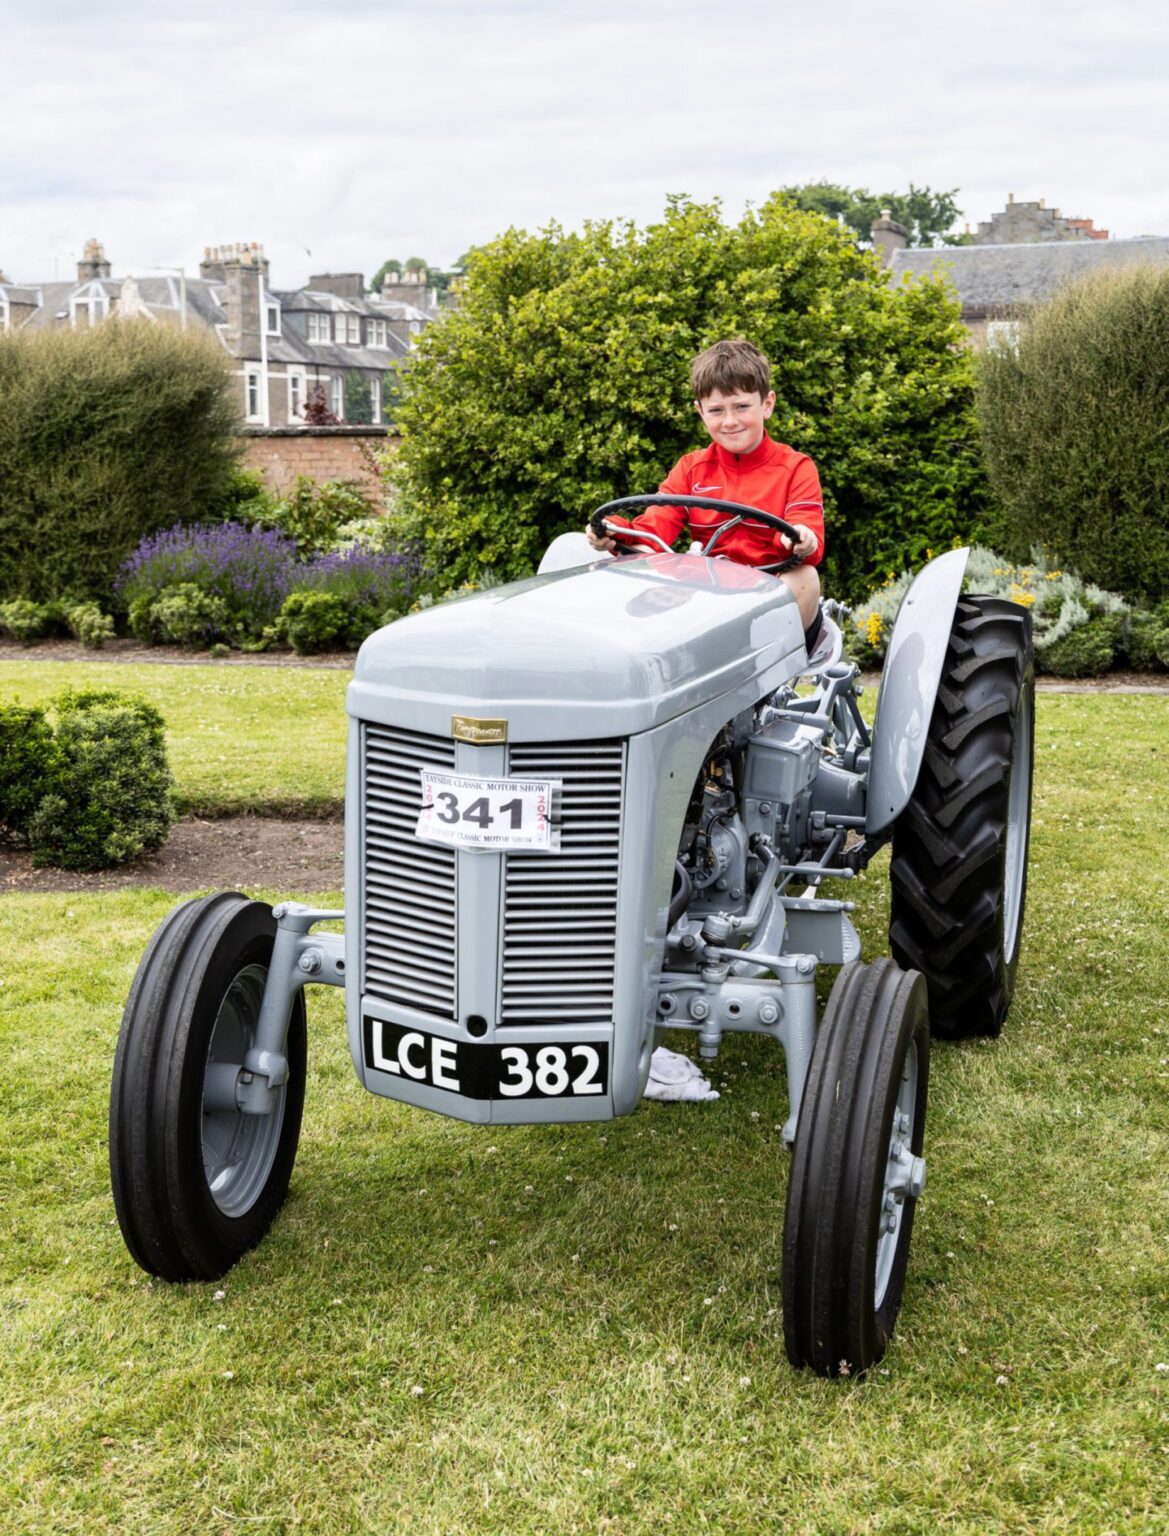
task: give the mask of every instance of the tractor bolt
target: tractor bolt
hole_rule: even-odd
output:
[[[891,1233],[896,1230],[898,1218],[895,1212],[890,1212],[886,1218],[885,1223],[887,1232]]]
[[[769,1025],[773,1024],[778,1020],[779,1014],[776,1004],[772,1001],[765,1001],[759,1007],[758,1016],[761,1023]]]
[[[815,970],[816,962],[815,958],[810,955],[801,955],[797,961],[796,968],[798,973],[802,975],[806,975],[810,974]]]
[[[903,1134],[909,1133],[910,1125],[910,1118],[907,1113],[903,1112],[899,1115],[898,1124],[898,1130]]]
[[[707,1001],[704,997],[698,996],[691,999],[689,1010],[691,1017],[696,1020],[703,1020],[707,1018],[709,1014],[709,1005]]]
[[[762,802],[759,807],[759,814],[765,817],[769,816],[773,813],[773,808],[770,802]]]

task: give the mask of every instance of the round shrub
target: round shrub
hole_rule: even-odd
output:
[[[297,591],[286,599],[276,626],[278,637],[290,644],[297,653],[304,655],[345,646],[353,615],[350,607],[341,596],[328,592]]]
[[[995,346],[982,355],[978,379],[979,416],[991,486],[1004,514],[1001,542],[1017,558],[1037,539],[1054,550],[1087,580],[1112,590],[1159,599],[1169,595],[1169,435],[1165,430],[1166,402],[1169,398],[1169,268],[1142,267],[1099,274],[1069,286],[1022,322],[1017,349]]]
[[[56,764],[56,751],[53,731],[42,709],[14,704],[0,707],[0,840],[23,843],[27,840],[29,823],[46,789],[53,782]]]
[[[1112,667],[1116,656],[1124,621],[1117,615],[1105,614],[1090,619],[1056,641],[1036,647],[1036,664],[1039,671],[1062,677],[1076,678],[1102,675]]]
[[[231,623],[226,603],[217,593],[205,591],[191,583],[180,583],[165,590],[150,606],[149,617],[153,629],[162,640],[190,648],[204,648],[229,633]]]
[[[162,717],[146,700],[113,692],[63,693],[56,702],[58,722],[55,738],[55,766],[50,785],[28,822],[28,836],[37,862],[69,869],[94,870],[118,864],[163,844],[174,817]]]
[[[0,604],[0,628],[22,644],[28,644],[46,634],[50,626],[51,618],[49,611],[44,605],[21,598],[17,598]]]
[[[112,618],[105,614],[96,603],[81,603],[68,608],[66,620],[71,633],[87,648],[100,649],[105,641],[114,637],[114,624]]]

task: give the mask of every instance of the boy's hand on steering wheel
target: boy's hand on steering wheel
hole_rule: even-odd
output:
[[[602,552],[615,552],[615,540],[610,536],[600,536],[595,532],[591,522],[586,524],[585,532],[589,543],[592,548]]]
[[[799,539],[791,545],[793,555],[802,559],[806,559],[815,554],[819,546],[819,541],[815,533],[805,525],[793,524],[794,531],[800,535]]]

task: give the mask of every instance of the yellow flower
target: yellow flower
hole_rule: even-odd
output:
[[[883,632],[883,623],[880,615],[874,610],[869,615],[863,626],[863,631],[866,641],[871,647],[876,648],[880,643]]]

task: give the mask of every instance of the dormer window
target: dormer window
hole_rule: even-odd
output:
[[[280,309],[278,304],[267,304],[266,309],[266,324],[267,334],[277,336],[281,335],[280,316]]]
[[[329,315],[310,311],[307,318],[307,339],[312,342],[329,342],[331,338],[330,319]]]
[[[109,304],[105,291],[97,290],[82,294],[75,294],[71,297],[69,311],[70,324],[75,328],[87,328],[97,324],[108,315]]]
[[[356,314],[336,314],[335,319],[335,338],[338,343],[360,344],[361,338],[361,323],[360,316]]]
[[[387,322],[383,319],[368,319],[367,324],[367,346],[375,348],[384,348],[388,347],[387,332]]]

